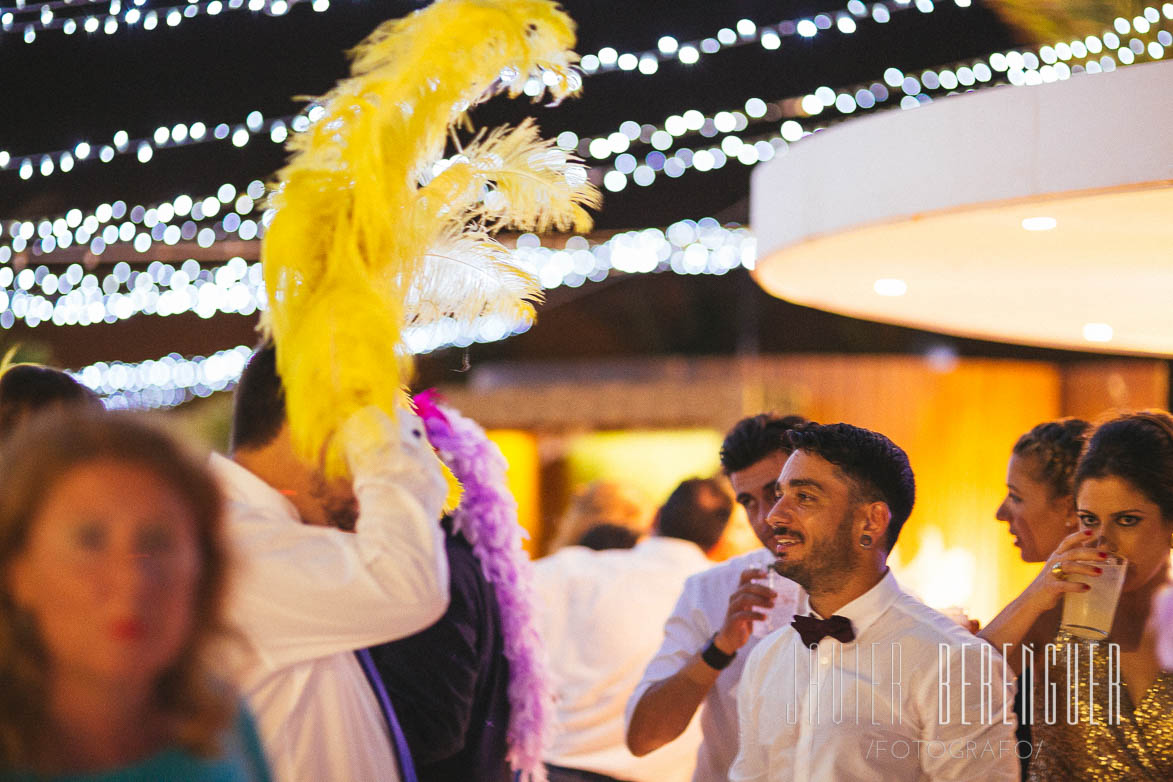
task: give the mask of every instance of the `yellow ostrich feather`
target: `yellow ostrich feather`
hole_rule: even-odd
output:
[[[14,360],[19,350],[20,345],[12,345],[5,353],[2,359],[0,359],[0,376],[1,376],[10,369],[18,364]]]
[[[347,473],[340,449],[331,436],[350,414],[369,404],[392,414],[406,399],[402,390],[411,369],[403,332],[450,321],[467,326],[487,316],[530,319],[541,288],[491,236],[505,226],[521,230],[589,230],[591,220],[584,207],[598,206],[598,191],[587,182],[585,167],[540,137],[533,122],[477,134],[450,158],[442,158],[457,125],[468,126],[467,109],[501,91],[518,97],[528,78],[538,78],[558,101],[579,89],[572,20],[554,3],[546,0],[438,0],[429,7],[381,26],[353,51],[352,75],[318,101],[325,112],[308,131],[290,139],[290,163],[280,172],[269,202],[274,214],[263,241],[262,258],[270,304],[262,325],[276,345],[292,437],[300,456],[315,463],[322,458],[330,476]]]
[[[1026,43],[1050,43],[1093,35],[1098,35],[1111,28],[1113,20],[1118,17],[1131,19],[1141,14],[1148,3],[1137,0],[993,0],[990,4],[995,12],[1018,31]]]

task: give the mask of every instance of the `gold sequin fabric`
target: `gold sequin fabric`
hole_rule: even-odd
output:
[[[1032,734],[1033,755],[1028,778],[1031,782],[1075,781],[1173,781],[1173,673],[1162,672],[1135,706],[1118,672],[1110,677],[1108,646],[1102,642],[1095,645],[1094,654],[1090,642],[1061,631],[1053,642],[1058,649],[1054,660],[1041,654],[1036,658],[1033,697],[1034,708]],[[1111,680],[1120,681],[1118,703],[1109,704]],[[1047,724],[1045,708],[1049,699],[1055,724]],[[1070,655],[1078,654],[1078,664],[1072,664],[1073,677],[1068,676]],[[1054,695],[1041,674],[1044,664]],[[1109,707],[1118,718],[1111,725]],[[1067,718],[1069,703],[1071,707],[1072,725]]]

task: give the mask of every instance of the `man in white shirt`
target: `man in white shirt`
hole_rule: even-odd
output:
[[[846,424],[812,425],[788,435],[794,448],[778,479],[778,499],[769,516],[775,532],[776,571],[800,584],[808,592],[792,625],[762,641],[747,661],[738,696],[741,747],[729,775],[730,782],[847,782],[851,780],[1018,780],[1019,774],[1013,710],[1013,681],[1008,682],[1000,656],[953,621],[901,591],[885,560],[914,504],[914,478],[905,453],[883,435]]]
[[[733,502],[724,483],[715,479],[693,479],[682,482],[657,512],[653,535],[630,549],[595,551],[579,546],[569,546],[535,564],[535,584],[539,605],[539,624],[546,644],[555,699],[554,734],[544,754],[550,782],[623,780],[627,782],[689,782],[700,737],[695,727],[681,741],[638,759],[624,745],[624,706],[644,667],[660,643],[662,628],[685,579],[710,565],[707,555],[714,550],[731,516]]]
[[[627,704],[627,747],[639,757],[676,740],[688,727],[699,707],[702,738],[692,782],[725,782],[738,748],[736,692],[744,664],[762,634],[754,632],[754,625],[768,609],[772,615],[794,614],[800,590],[792,581],[781,581],[779,594],[761,584],[774,557],[771,550],[772,529],[766,518],[774,503],[777,478],[791,450],[786,433],[807,423],[802,417],[761,414],[740,420],[726,435],[720,452],[721,464],[763,547],[689,577],[665,627],[661,645]]]
[[[259,349],[247,366],[236,392],[231,460],[213,454],[212,466],[227,496],[227,529],[236,554],[237,569],[228,601],[229,619],[244,638],[243,654],[235,661],[237,680],[254,713],[277,781],[352,782],[401,779],[388,720],[354,651],[412,634],[438,620],[448,602],[447,564],[439,518],[447,486],[417,417],[402,411],[398,428],[384,415],[368,408],[347,422],[341,432],[354,481],[329,481],[294,455],[285,418],[283,395],[272,346]]]

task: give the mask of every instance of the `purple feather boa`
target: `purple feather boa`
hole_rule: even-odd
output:
[[[546,774],[541,755],[550,720],[552,699],[543,643],[537,630],[532,565],[520,542],[527,535],[518,522],[516,501],[506,485],[507,460],[478,424],[440,403],[435,390],[426,391],[413,398],[431,444],[464,488],[459,505],[452,515],[454,529],[461,532],[471,545],[487,580],[494,586],[501,614],[506,656],[509,662],[510,680],[508,691],[511,709],[507,736],[509,747],[507,758],[513,769],[521,773],[521,782],[545,782]]]

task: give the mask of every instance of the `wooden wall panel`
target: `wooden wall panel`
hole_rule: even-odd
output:
[[[537,438],[531,433],[517,430],[488,430],[487,435],[501,450],[508,463],[507,476],[508,487],[517,502],[519,522],[530,536],[523,543],[525,550],[535,556],[539,551],[541,533],[539,485],[540,467]]]
[[[789,408],[777,412],[798,412],[820,422],[844,421],[883,432],[907,451],[918,479],[918,502],[893,555],[893,565],[901,578],[931,604],[957,603],[985,623],[1026,585],[1039,566],[1022,564],[1004,524],[993,519],[1004,494],[1006,461],[1017,437],[1037,423],[1061,415],[1065,381],[1058,364],[1004,360],[958,360],[943,367],[918,357],[802,355],[766,357],[706,368],[706,360],[696,360],[689,386],[695,398],[719,395],[733,405],[748,398],[787,399]],[[493,427],[529,427],[520,420],[548,402],[538,440],[544,464],[552,457],[543,443],[556,443],[566,438],[547,427],[563,418],[575,422],[571,431],[591,431],[583,413],[598,406],[594,391],[608,387],[584,382],[571,384],[551,373],[548,388],[507,384],[453,394],[455,405],[474,418],[486,413]],[[676,396],[652,393],[665,384],[632,380],[663,417],[675,406]],[[721,432],[736,415],[759,411],[712,410],[712,406],[692,412],[714,416],[710,421],[688,421]],[[609,417],[632,405],[621,396],[609,401]],[[740,374],[742,391],[724,387]],[[648,427],[650,423],[631,421],[629,428]],[[543,496],[557,487],[540,486]]]
[[[1063,414],[1082,418],[1093,421],[1116,410],[1132,410],[1153,407],[1166,408],[1169,403],[1169,363],[1164,361],[1119,359],[1115,360],[1077,362],[1063,366],[1062,401]]]

